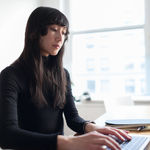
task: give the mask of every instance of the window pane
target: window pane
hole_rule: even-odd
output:
[[[132,30],[127,30],[106,32],[83,34],[73,35],[72,45],[73,51],[72,78],[75,86],[73,87],[76,94],[80,94],[84,92],[84,91],[88,91],[93,93],[92,97],[97,99],[106,94],[118,93],[125,95],[144,95],[145,89],[145,59],[144,36],[144,29],[136,29]],[[87,80],[89,82],[87,85]]]
[[[87,80],[87,88],[90,93],[96,92],[95,91],[95,81],[93,80]]]
[[[110,81],[108,80],[101,80],[100,83],[100,92],[106,93],[106,94],[110,92]]]
[[[126,93],[134,93],[135,91],[135,83],[134,79],[128,79],[130,80],[126,80],[126,84],[125,87]]]
[[[91,29],[110,28],[120,26],[126,26],[144,24],[144,0],[70,0],[71,20],[71,27],[73,31],[74,31],[86,30]]]

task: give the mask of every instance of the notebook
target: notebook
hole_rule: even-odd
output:
[[[106,120],[105,122],[106,126],[107,126],[115,127],[120,129],[135,130],[139,131],[144,130],[150,130],[150,119],[120,119],[116,120]]]

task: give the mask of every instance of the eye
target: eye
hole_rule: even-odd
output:
[[[55,31],[53,32],[57,32],[57,28],[51,27],[50,26],[50,30]]]
[[[66,36],[68,34],[66,29],[65,27],[62,31],[62,34]]]
[[[65,31],[62,32],[63,35],[67,35],[67,32]]]

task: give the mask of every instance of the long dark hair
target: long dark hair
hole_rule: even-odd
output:
[[[24,61],[28,69],[30,82],[30,92],[33,100],[38,106],[42,106],[43,104],[47,104],[47,101],[43,93],[43,89],[47,87],[48,92],[50,92],[53,100],[53,104],[54,108],[59,107],[59,108],[63,108],[65,103],[66,87],[66,77],[65,72],[63,67],[63,63],[64,45],[68,37],[69,24],[67,19],[65,15],[58,10],[54,8],[46,7],[38,7],[33,11],[29,17],[26,28],[25,37],[25,42],[24,49],[19,59],[20,61],[20,59]],[[42,57],[40,53],[40,49],[39,40],[41,35],[46,35],[48,31],[48,26],[54,24],[67,27],[67,32],[65,40],[63,45],[61,49],[57,55],[55,56],[49,56],[46,58],[46,70],[45,68],[43,60],[43,55]]]

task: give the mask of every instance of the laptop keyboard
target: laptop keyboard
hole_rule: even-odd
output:
[[[121,140],[117,140],[117,141],[120,145],[122,150],[139,150],[143,144],[147,139],[149,137],[140,136],[142,137],[138,136],[132,136],[132,140],[123,142]],[[110,150],[110,148],[107,148],[107,150]]]
[[[122,149],[125,150],[130,150],[134,149],[135,150],[139,150],[141,146],[147,139],[147,137],[138,137],[134,136],[136,137],[133,136],[131,141],[127,141],[122,143],[121,146]]]

